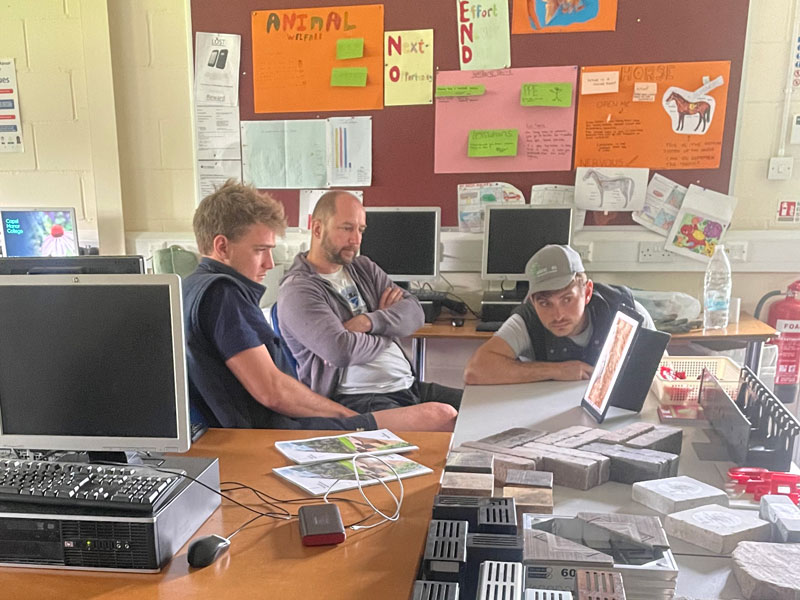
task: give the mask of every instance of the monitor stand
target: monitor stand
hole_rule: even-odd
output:
[[[136,466],[144,464],[141,457],[141,453],[134,451],[65,451],[55,460],[66,462],[89,463],[115,463],[126,464]]]
[[[524,300],[527,295],[529,285],[527,281],[519,281],[514,288],[497,292],[486,291],[481,302],[481,321],[505,321],[512,313]]]

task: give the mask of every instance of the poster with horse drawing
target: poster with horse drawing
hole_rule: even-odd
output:
[[[585,73],[616,71],[619,75],[618,91],[604,94],[579,94],[575,140],[575,167],[646,167],[659,170],[706,169],[719,169],[722,152],[725,117],[729,89],[730,61],[704,62],[634,64],[628,65],[601,65],[581,68],[581,82]],[[648,84],[648,90],[655,88],[655,94],[635,94],[637,85]]]
[[[641,210],[644,205],[648,182],[649,170],[645,168],[590,168],[580,167],[576,170],[575,193],[575,205],[579,208],[597,211],[628,211]]]

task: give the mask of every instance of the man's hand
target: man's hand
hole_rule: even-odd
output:
[[[343,323],[344,328],[355,333],[367,333],[371,331],[372,327],[372,323],[368,316],[361,314],[363,315],[358,315],[344,322]]]
[[[553,370],[552,379],[562,381],[587,380],[591,377],[594,367],[584,362],[577,360],[558,362],[549,363]]]
[[[386,289],[381,296],[379,303],[379,310],[387,309],[399,301],[403,298],[403,289],[393,286]]]

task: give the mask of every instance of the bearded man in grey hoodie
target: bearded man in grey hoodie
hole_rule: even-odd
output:
[[[360,413],[432,402],[445,404],[457,410],[463,391],[431,383],[420,382],[415,376],[410,362],[401,349],[398,338],[409,336],[423,325],[424,314],[417,298],[393,284],[388,275],[366,256],[357,256],[366,223],[365,211],[357,198],[348,192],[334,191],[322,195],[312,215],[310,251],[299,254],[282,282],[278,298],[278,317],[284,339],[297,361],[298,378],[316,392]]]

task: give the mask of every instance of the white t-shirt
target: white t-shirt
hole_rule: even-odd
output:
[[[515,314],[504,322],[495,334],[505,341],[511,348],[517,358],[524,361],[531,361],[535,360],[532,341],[522,316]],[[581,332],[575,336],[568,336],[572,342],[581,347],[586,347],[591,340],[593,332],[593,325],[590,315],[587,327]],[[638,301],[634,300],[634,306],[636,310],[643,318],[642,327],[655,330],[654,322],[648,312]],[[603,340],[597,340],[598,345],[602,344]]]
[[[409,362],[398,345],[393,343],[369,363],[350,366],[344,369],[336,391],[337,394],[353,394],[388,393],[406,389],[412,386],[414,379]],[[321,274],[348,303],[354,316],[367,312],[367,307],[354,282],[347,272],[342,268],[331,274]]]

